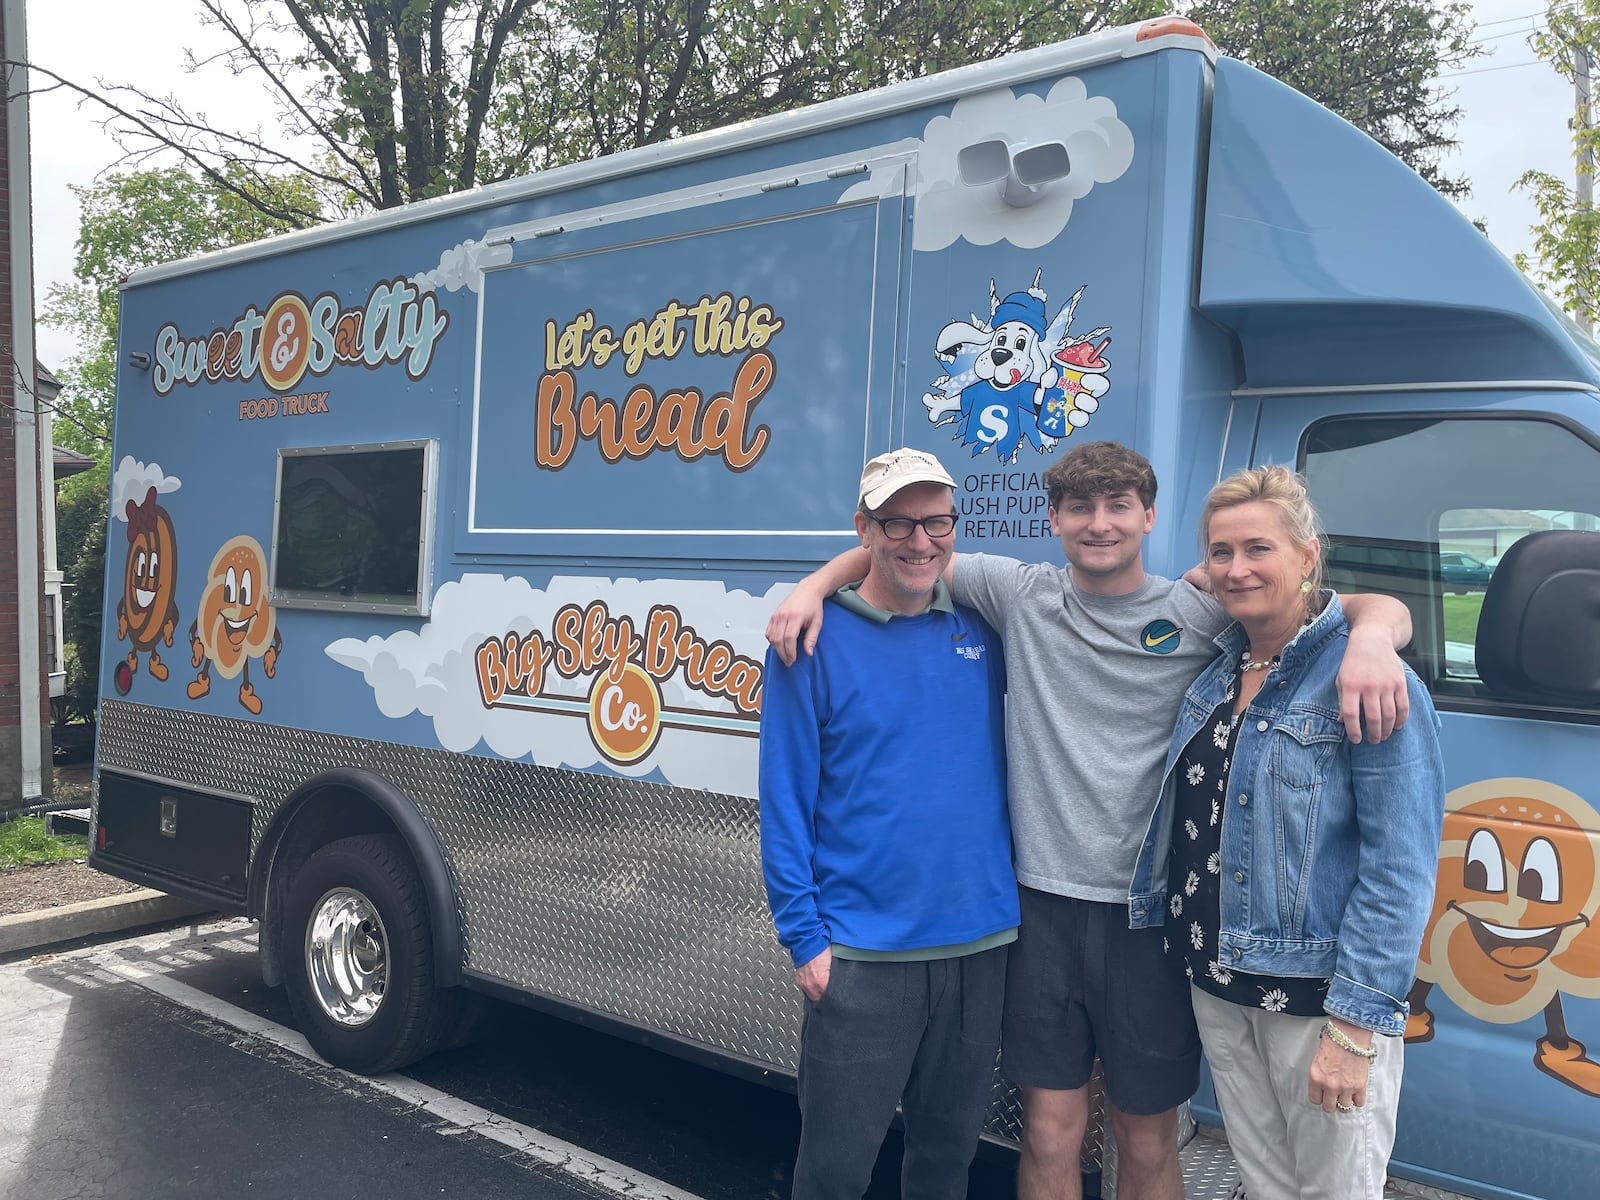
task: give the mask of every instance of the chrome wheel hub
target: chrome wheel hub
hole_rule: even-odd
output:
[[[389,949],[385,929],[374,906],[362,893],[345,887],[329,890],[314,907],[306,932],[305,963],[313,995],[327,1017],[346,1027],[361,1027],[373,1019],[382,1003],[387,983]]]

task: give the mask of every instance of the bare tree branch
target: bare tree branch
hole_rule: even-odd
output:
[[[56,81],[54,86],[67,89],[106,109],[112,118],[119,118],[158,145],[145,150],[125,151],[126,159],[137,162],[163,148],[174,152],[221,189],[232,194],[270,218],[304,226],[319,223],[325,218],[321,212],[297,206],[284,206],[233,182],[216,164],[218,152],[197,150],[164,132],[170,128],[191,128],[228,141],[247,153],[233,156],[231,160],[247,167],[257,163],[272,163],[331,184],[341,181],[259,141],[239,134],[226,134],[189,120],[172,100],[161,100],[123,85],[98,90],[72,81],[36,64],[5,60],[5,66],[26,66],[28,70]],[[108,97],[123,90],[147,103],[167,110],[170,116],[138,112]]]

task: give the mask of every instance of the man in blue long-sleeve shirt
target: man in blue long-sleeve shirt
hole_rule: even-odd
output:
[[[867,577],[838,591],[814,654],[786,667],[769,652],[764,687],[760,763],[762,855],[768,897],[780,941],[790,952],[805,1001],[799,1076],[802,1133],[793,1191],[794,1200],[860,1200],[898,1101],[905,1116],[904,1196],[937,1200],[962,1198],[987,1103],[997,1047],[1007,951],[1020,917],[1005,800],[1004,667],[998,635],[974,611],[953,603],[941,579],[954,539],[953,480],[934,457],[902,449],[871,460],[863,472],[855,526],[871,560]]]

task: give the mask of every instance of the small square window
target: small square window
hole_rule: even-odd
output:
[[[273,538],[272,603],[288,607],[427,615],[437,442],[411,441],[375,445],[284,449],[280,451]]]

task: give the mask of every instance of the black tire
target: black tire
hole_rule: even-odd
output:
[[[361,835],[335,841],[315,852],[291,882],[281,937],[281,967],[298,1027],[321,1057],[335,1065],[361,1074],[380,1074],[424,1057],[454,1031],[462,992],[436,988],[428,908],[419,875],[405,845],[395,836]]]
[[[488,1034],[504,1007],[483,994],[463,988],[451,988],[443,994],[456,999],[456,1004],[440,1022],[440,1039],[435,1050],[442,1051],[460,1049],[480,1041]]]

